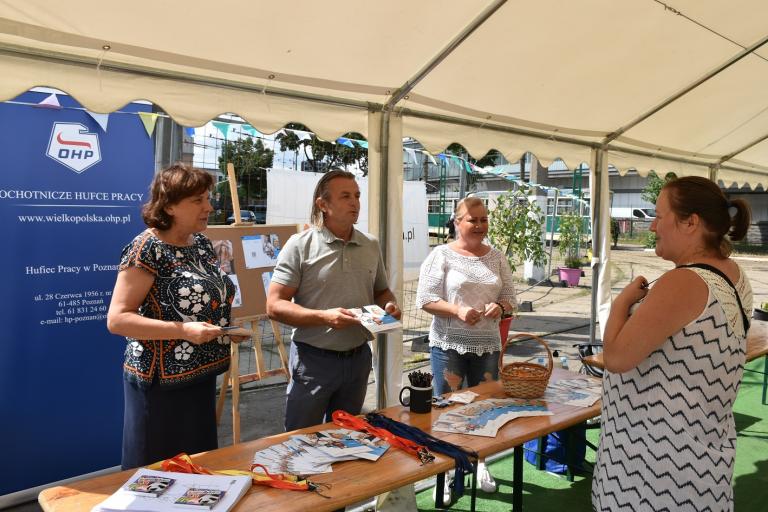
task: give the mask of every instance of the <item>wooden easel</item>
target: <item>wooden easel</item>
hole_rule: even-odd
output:
[[[231,386],[232,394],[232,414],[233,444],[238,444],[240,440],[239,392],[241,384],[251,382],[278,375],[289,377],[288,360],[279,324],[273,320],[269,320],[273,333],[276,347],[280,356],[281,367],[273,369],[266,369],[264,362],[261,326],[261,321],[268,319],[264,314],[240,319],[233,323],[247,328],[246,323],[251,323],[251,329],[254,333],[252,339],[256,369],[255,373],[239,375],[239,343],[231,343],[231,360],[230,367],[224,375],[219,392],[216,411],[218,424],[224,407],[227,389]]]
[[[287,355],[282,338],[280,327],[277,322],[271,320],[264,314],[257,314],[234,318],[233,325],[248,327],[254,332],[252,339],[253,348],[256,365],[256,373],[240,375],[239,364],[239,343],[231,343],[231,360],[229,370],[224,374],[218,397],[216,411],[217,423],[220,422],[228,387],[232,389],[232,412],[233,444],[239,444],[240,438],[239,393],[241,384],[279,375],[289,376]],[[269,320],[274,335],[275,345],[278,351],[281,364],[279,368],[267,369],[264,363],[261,324],[263,320]],[[253,222],[242,222],[240,215],[240,209],[236,178],[233,163],[227,163],[227,172],[233,209],[234,224],[229,228],[240,228],[253,226]],[[241,287],[241,294],[245,293]]]

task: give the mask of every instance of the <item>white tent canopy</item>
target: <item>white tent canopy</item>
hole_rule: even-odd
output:
[[[398,290],[401,225],[395,214],[388,217],[387,204],[400,204],[402,191],[401,136],[415,137],[434,153],[457,141],[478,158],[494,147],[512,161],[528,150],[546,164],[559,157],[571,168],[589,160],[594,207],[595,264],[601,317],[606,313],[609,296],[607,273],[607,200],[607,163],[619,168],[702,175],[732,183],[768,186],[768,30],[765,25],[768,9],[764,0],[703,1],[699,0],[604,0],[515,2],[503,0],[388,0],[384,2],[300,1],[289,4],[262,0],[235,0],[168,2],[141,0],[106,5],[97,0],[73,0],[62,6],[43,0],[0,0],[0,100],[9,99],[37,85],[65,90],[92,112],[110,112],[137,98],[155,102],[183,126],[199,126],[222,113],[237,113],[261,132],[271,133],[292,121],[302,122],[328,141],[350,131],[364,133],[370,141],[371,194],[379,200],[379,211],[372,207],[368,223],[380,237]]]
[[[652,0],[617,2],[608,0],[515,2],[493,1],[396,0],[352,4],[334,0],[294,3],[292,11],[279,2],[222,0],[218,2],[151,2],[143,0],[108,7],[94,0],[76,0],[54,10],[48,0],[0,1],[0,98],[8,99],[34,86],[51,86],[67,91],[93,112],[110,112],[135,99],[153,100],[183,125],[199,126],[221,113],[236,112],[261,131],[271,133],[290,121],[301,121],[328,140],[347,131],[367,132],[366,110],[386,104],[393,92],[428,71],[397,107],[405,109],[403,132],[436,151],[455,141],[463,144],[477,157],[493,146],[513,160],[522,152],[531,149],[544,164],[559,156],[572,167],[585,160],[590,148],[577,143],[596,144],[743,53],[744,57],[611,141],[609,161],[622,171],[635,166],[642,174],[653,168],[705,174],[707,167],[742,149],[723,164],[718,176],[727,182],[765,184],[768,163],[768,106],[763,85],[768,82],[768,46],[747,54],[744,50],[767,37],[764,21],[768,8],[762,0],[723,2],[685,0],[663,3]],[[664,157],[682,158],[699,165],[665,162]],[[466,121],[475,125],[447,127],[445,121]],[[614,152],[621,149],[643,151],[643,156]],[[427,122],[430,114],[442,122]]]

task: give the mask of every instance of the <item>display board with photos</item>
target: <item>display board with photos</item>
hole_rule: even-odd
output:
[[[233,304],[232,321],[266,314],[266,292],[280,251],[289,237],[297,232],[297,225],[286,225],[220,226],[209,226],[204,233],[211,241],[220,266],[236,286],[237,292]]]

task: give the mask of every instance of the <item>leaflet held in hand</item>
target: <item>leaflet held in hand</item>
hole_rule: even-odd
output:
[[[398,320],[386,312],[384,309],[377,305],[368,305],[361,308],[350,309],[360,321],[364,328],[373,333],[387,332],[395,330],[402,329],[402,323]]]

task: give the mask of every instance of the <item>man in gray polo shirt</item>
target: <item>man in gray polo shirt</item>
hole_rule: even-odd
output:
[[[352,173],[333,169],[321,178],[315,189],[311,218],[313,227],[290,238],[280,252],[267,296],[267,313],[270,318],[294,327],[290,355],[291,380],[288,385],[285,424],[287,431],[331,421],[331,412],[340,409],[359,415],[364,401],[371,367],[371,352],[367,342],[371,336],[349,309],[376,303],[398,319],[401,313],[389,288],[378,240],[354,228],[360,209],[360,191]]]

